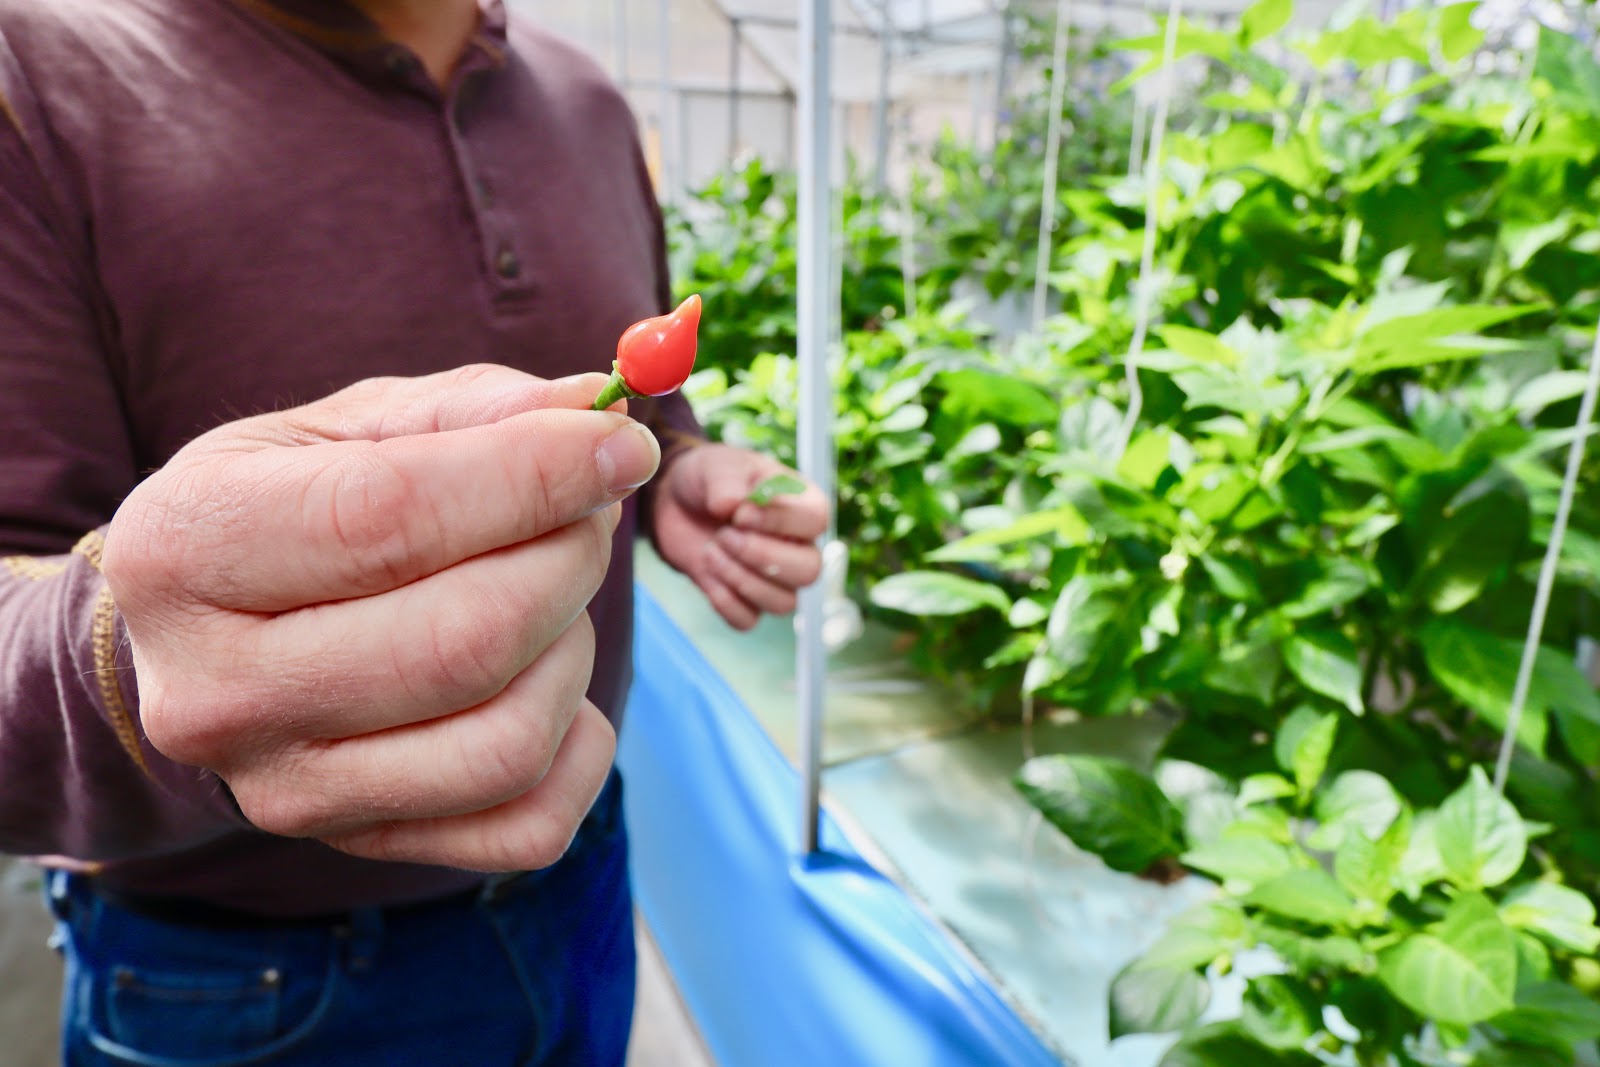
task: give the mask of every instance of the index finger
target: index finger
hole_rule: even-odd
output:
[[[213,479],[195,475],[209,494],[201,529],[187,537],[191,562],[177,577],[198,601],[236,610],[271,612],[389,591],[489,551],[535,538],[570,524],[623,498],[655,473],[660,449],[648,430],[619,413],[540,409],[484,425],[376,440],[336,441],[296,448],[271,448],[218,460],[224,467]]]

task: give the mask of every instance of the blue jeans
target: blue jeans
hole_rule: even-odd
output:
[[[98,895],[89,879],[52,871],[47,888],[67,969],[63,1007],[63,1063],[68,1067],[190,1067],[366,1065],[437,1067],[509,1065],[589,1065],[621,1067],[634,1010],[635,951],[619,780],[615,774],[565,858],[550,869],[491,881],[482,891],[418,905],[358,910],[331,922],[208,927],[156,918]]]

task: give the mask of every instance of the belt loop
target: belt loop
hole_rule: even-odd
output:
[[[58,868],[44,870],[44,881],[48,906],[51,913],[57,920],[64,923],[71,920],[73,909],[69,872]]]
[[[335,933],[344,941],[344,957],[346,968],[353,973],[365,972],[373,967],[383,940],[384,926],[381,909],[374,907],[364,907],[351,912],[347,922],[339,927]]]

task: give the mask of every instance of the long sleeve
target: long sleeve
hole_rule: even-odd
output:
[[[98,301],[87,222],[71,208],[71,172],[51,148],[49,130],[4,39],[0,36],[0,853],[60,855],[86,861],[120,859],[188,847],[244,825],[216,777],[166,760],[145,741],[139,728],[137,688],[120,617],[98,569],[105,527],[138,476],[131,434],[111,366],[109,317]]]

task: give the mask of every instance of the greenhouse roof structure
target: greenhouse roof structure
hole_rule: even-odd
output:
[[[796,97],[801,77],[798,4],[790,0],[616,0],[579,5],[548,0],[510,0],[515,10],[577,43],[602,63],[630,96],[666,197],[705,181],[742,155],[755,154],[786,164],[794,163]],[[1029,16],[1050,24],[1058,7],[1056,0],[832,0],[832,99],[840,150],[871,159],[887,137],[930,139],[947,126],[977,142],[992,136],[1012,72],[1019,28]],[[1152,32],[1163,0],[1072,0],[1066,6],[1074,33],[1117,38]],[[1252,0],[1184,0],[1184,14],[1205,24],[1228,25]],[[1340,9],[1339,0],[1304,0],[1296,4],[1295,23],[1323,25]]]

